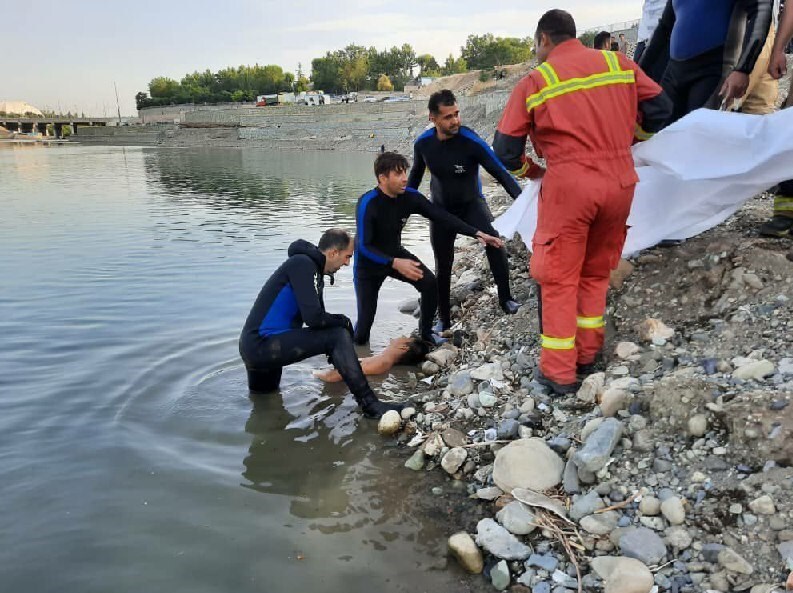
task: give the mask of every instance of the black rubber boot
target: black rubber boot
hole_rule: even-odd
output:
[[[393,410],[400,412],[406,407],[406,404],[387,403],[380,400],[372,393],[361,398],[358,402],[364,415],[368,418],[378,419],[388,411]]]
[[[786,237],[793,236],[793,217],[778,215],[774,215],[770,220],[760,226],[758,231],[761,236],[774,237]]]
[[[516,314],[521,306],[521,304],[511,299],[500,303],[501,309],[507,314]]]
[[[576,371],[578,380],[581,380],[594,373],[596,369],[596,362],[584,364],[577,364]]]
[[[581,383],[577,382],[570,384],[561,384],[553,381],[544,376],[538,366],[534,373],[534,379],[540,384],[551,389],[553,395],[563,396],[577,393]]]

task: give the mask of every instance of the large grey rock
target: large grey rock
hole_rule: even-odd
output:
[[[692,536],[683,526],[673,526],[666,530],[666,543],[670,546],[679,550],[683,550],[689,547],[693,542]]]
[[[510,573],[506,560],[501,560],[491,569],[490,574],[491,583],[495,589],[501,591],[507,588],[510,582]]]
[[[587,439],[583,447],[574,455],[573,459],[579,467],[591,472],[596,472],[606,465],[611,454],[622,436],[623,426],[621,422],[614,418],[606,418]]]
[[[447,367],[455,360],[457,353],[451,349],[445,348],[440,348],[428,354],[426,358],[440,367]]]
[[[698,414],[691,417],[688,421],[687,426],[689,435],[698,438],[704,436],[708,428],[708,421],[706,416],[702,414]]]
[[[793,563],[793,540],[792,540],[777,544],[777,549],[779,553],[787,564]]]
[[[470,375],[472,379],[481,381],[494,379],[499,381],[503,380],[503,371],[500,363],[494,362],[485,364],[471,371]]]
[[[598,394],[603,390],[605,383],[605,373],[600,372],[592,374],[585,378],[577,393],[577,398],[581,401],[587,403],[595,403]]]
[[[382,415],[378,423],[378,432],[384,436],[391,436],[398,432],[402,421],[400,413],[394,410],[389,410]]]
[[[649,593],[654,585],[653,575],[647,567],[639,561],[632,558],[609,556],[603,556],[592,559],[590,562],[593,569],[605,582],[604,593]]]
[[[680,525],[684,523],[686,515],[682,499],[676,496],[673,496],[663,501],[661,505],[661,512],[670,524],[675,525]]]
[[[769,495],[763,495],[749,503],[749,507],[754,513],[764,515],[772,515],[776,513],[776,510],[774,502]]]
[[[443,457],[441,461],[441,465],[446,472],[450,474],[455,474],[466,460],[468,455],[467,450],[461,447],[456,447],[449,450]]]
[[[491,518],[486,518],[479,521],[477,525],[477,530],[476,543],[498,558],[509,560],[523,560],[529,557],[532,549],[520,542],[517,538]]]
[[[572,460],[568,460],[565,465],[562,481],[563,487],[566,493],[571,494],[579,493],[581,489],[576,466]]]
[[[497,519],[507,530],[516,535],[525,535],[530,533],[537,528],[535,515],[522,503],[518,501],[513,501],[508,504],[495,515]]]
[[[639,510],[643,515],[648,516],[655,516],[659,514],[661,509],[661,502],[656,498],[652,496],[644,496],[639,504]]]
[[[482,572],[484,566],[482,554],[469,534],[465,532],[461,532],[451,536],[448,541],[448,546],[450,551],[464,569],[473,574],[478,574]]]
[[[465,396],[473,392],[474,388],[474,384],[468,371],[459,371],[450,377],[448,388],[450,394],[456,397]]]
[[[753,573],[753,566],[735,551],[728,547],[726,547],[718,553],[718,562],[722,567],[731,572],[735,572],[748,575]]]
[[[401,302],[398,307],[400,312],[407,314],[412,314],[416,309],[419,305],[419,300],[416,298],[410,298]]]
[[[774,373],[775,367],[772,362],[765,360],[758,360],[741,366],[731,373],[734,378],[746,380],[752,379],[756,380],[760,380]]]
[[[629,528],[624,531],[619,540],[619,546],[624,556],[637,559],[647,565],[658,564],[666,555],[666,547],[662,539],[653,531],[644,527]]]
[[[552,451],[542,439],[536,438],[516,440],[497,452],[493,472],[493,480],[502,490],[509,493],[515,488],[525,488],[537,491],[543,491],[559,484],[564,466],[563,462],[556,453]]]
[[[614,417],[618,411],[627,407],[631,399],[631,395],[628,391],[620,389],[608,388],[602,395],[600,406],[601,411],[604,417]]]
[[[619,514],[614,511],[609,511],[604,513],[588,515],[580,520],[580,524],[583,529],[589,533],[595,535],[605,535],[616,529],[619,518]]]
[[[405,467],[414,471],[419,471],[423,469],[425,462],[425,456],[423,450],[419,447],[413,454],[405,463]]]
[[[584,517],[592,514],[596,511],[606,507],[599,495],[594,489],[589,491],[586,495],[577,496],[570,510],[570,517],[575,520],[578,521]]]

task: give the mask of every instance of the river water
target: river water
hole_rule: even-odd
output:
[[[419,477],[402,467],[402,460],[377,436],[375,423],[361,418],[344,386],[323,387],[310,373],[326,363],[320,356],[285,370],[281,393],[251,401],[237,350],[238,332],[261,285],[286,256],[287,245],[298,237],[316,242],[322,230],[333,225],[353,229],[356,198],[374,184],[371,155],[243,150],[178,150],[72,146],[0,146],[0,590],[48,592],[282,592],[461,591],[469,586],[453,566],[445,570],[445,526],[415,510]],[[373,351],[414,327],[415,321],[396,312],[396,303],[415,294],[412,288],[389,280],[383,289],[372,342]],[[355,317],[351,269],[345,268],[325,291],[328,309]],[[427,262],[432,262],[425,224],[413,221],[408,226],[405,243]]]

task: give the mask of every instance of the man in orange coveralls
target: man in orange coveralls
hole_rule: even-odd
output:
[[[623,54],[586,48],[577,40],[574,18],[563,10],[551,10],[540,18],[534,40],[539,66],[518,83],[506,106],[494,138],[493,148],[508,170],[520,177],[543,178],[539,201],[538,224],[533,240],[531,273],[540,287],[541,357],[535,379],[558,395],[576,392],[579,376],[591,372],[604,340],[604,315],[610,271],[617,266],[625,240],[626,224],[637,180],[630,148],[635,138],[645,139],[660,129],[671,114],[672,104],[659,87],[637,65]],[[527,134],[531,139],[538,155],[546,159],[546,170],[527,158],[525,152]]]

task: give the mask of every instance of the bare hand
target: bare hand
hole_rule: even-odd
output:
[[[749,75],[742,72],[734,71],[726,78],[719,94],[723,99],[723,104],[725,104],[727,109],[731,109],[733,101],[740,99],[746,94],[749,82]]]
[[[768,72],[771,77],[775,79],[780,79],[786,74],[787,70],[786,56],[782,50],[772,53],[769,63]]]
[[[407,258],[395,258],[392,263],[392,268],[409,280],[419,280],[423,278],[423,271],[420,263],[414,260]]]
[[[476,236],[479,242],[484,246],[489,246],[497,248],[502,248],[504,245],[504,241],[498,237],[483,233],[482,231],[479,231]]]

